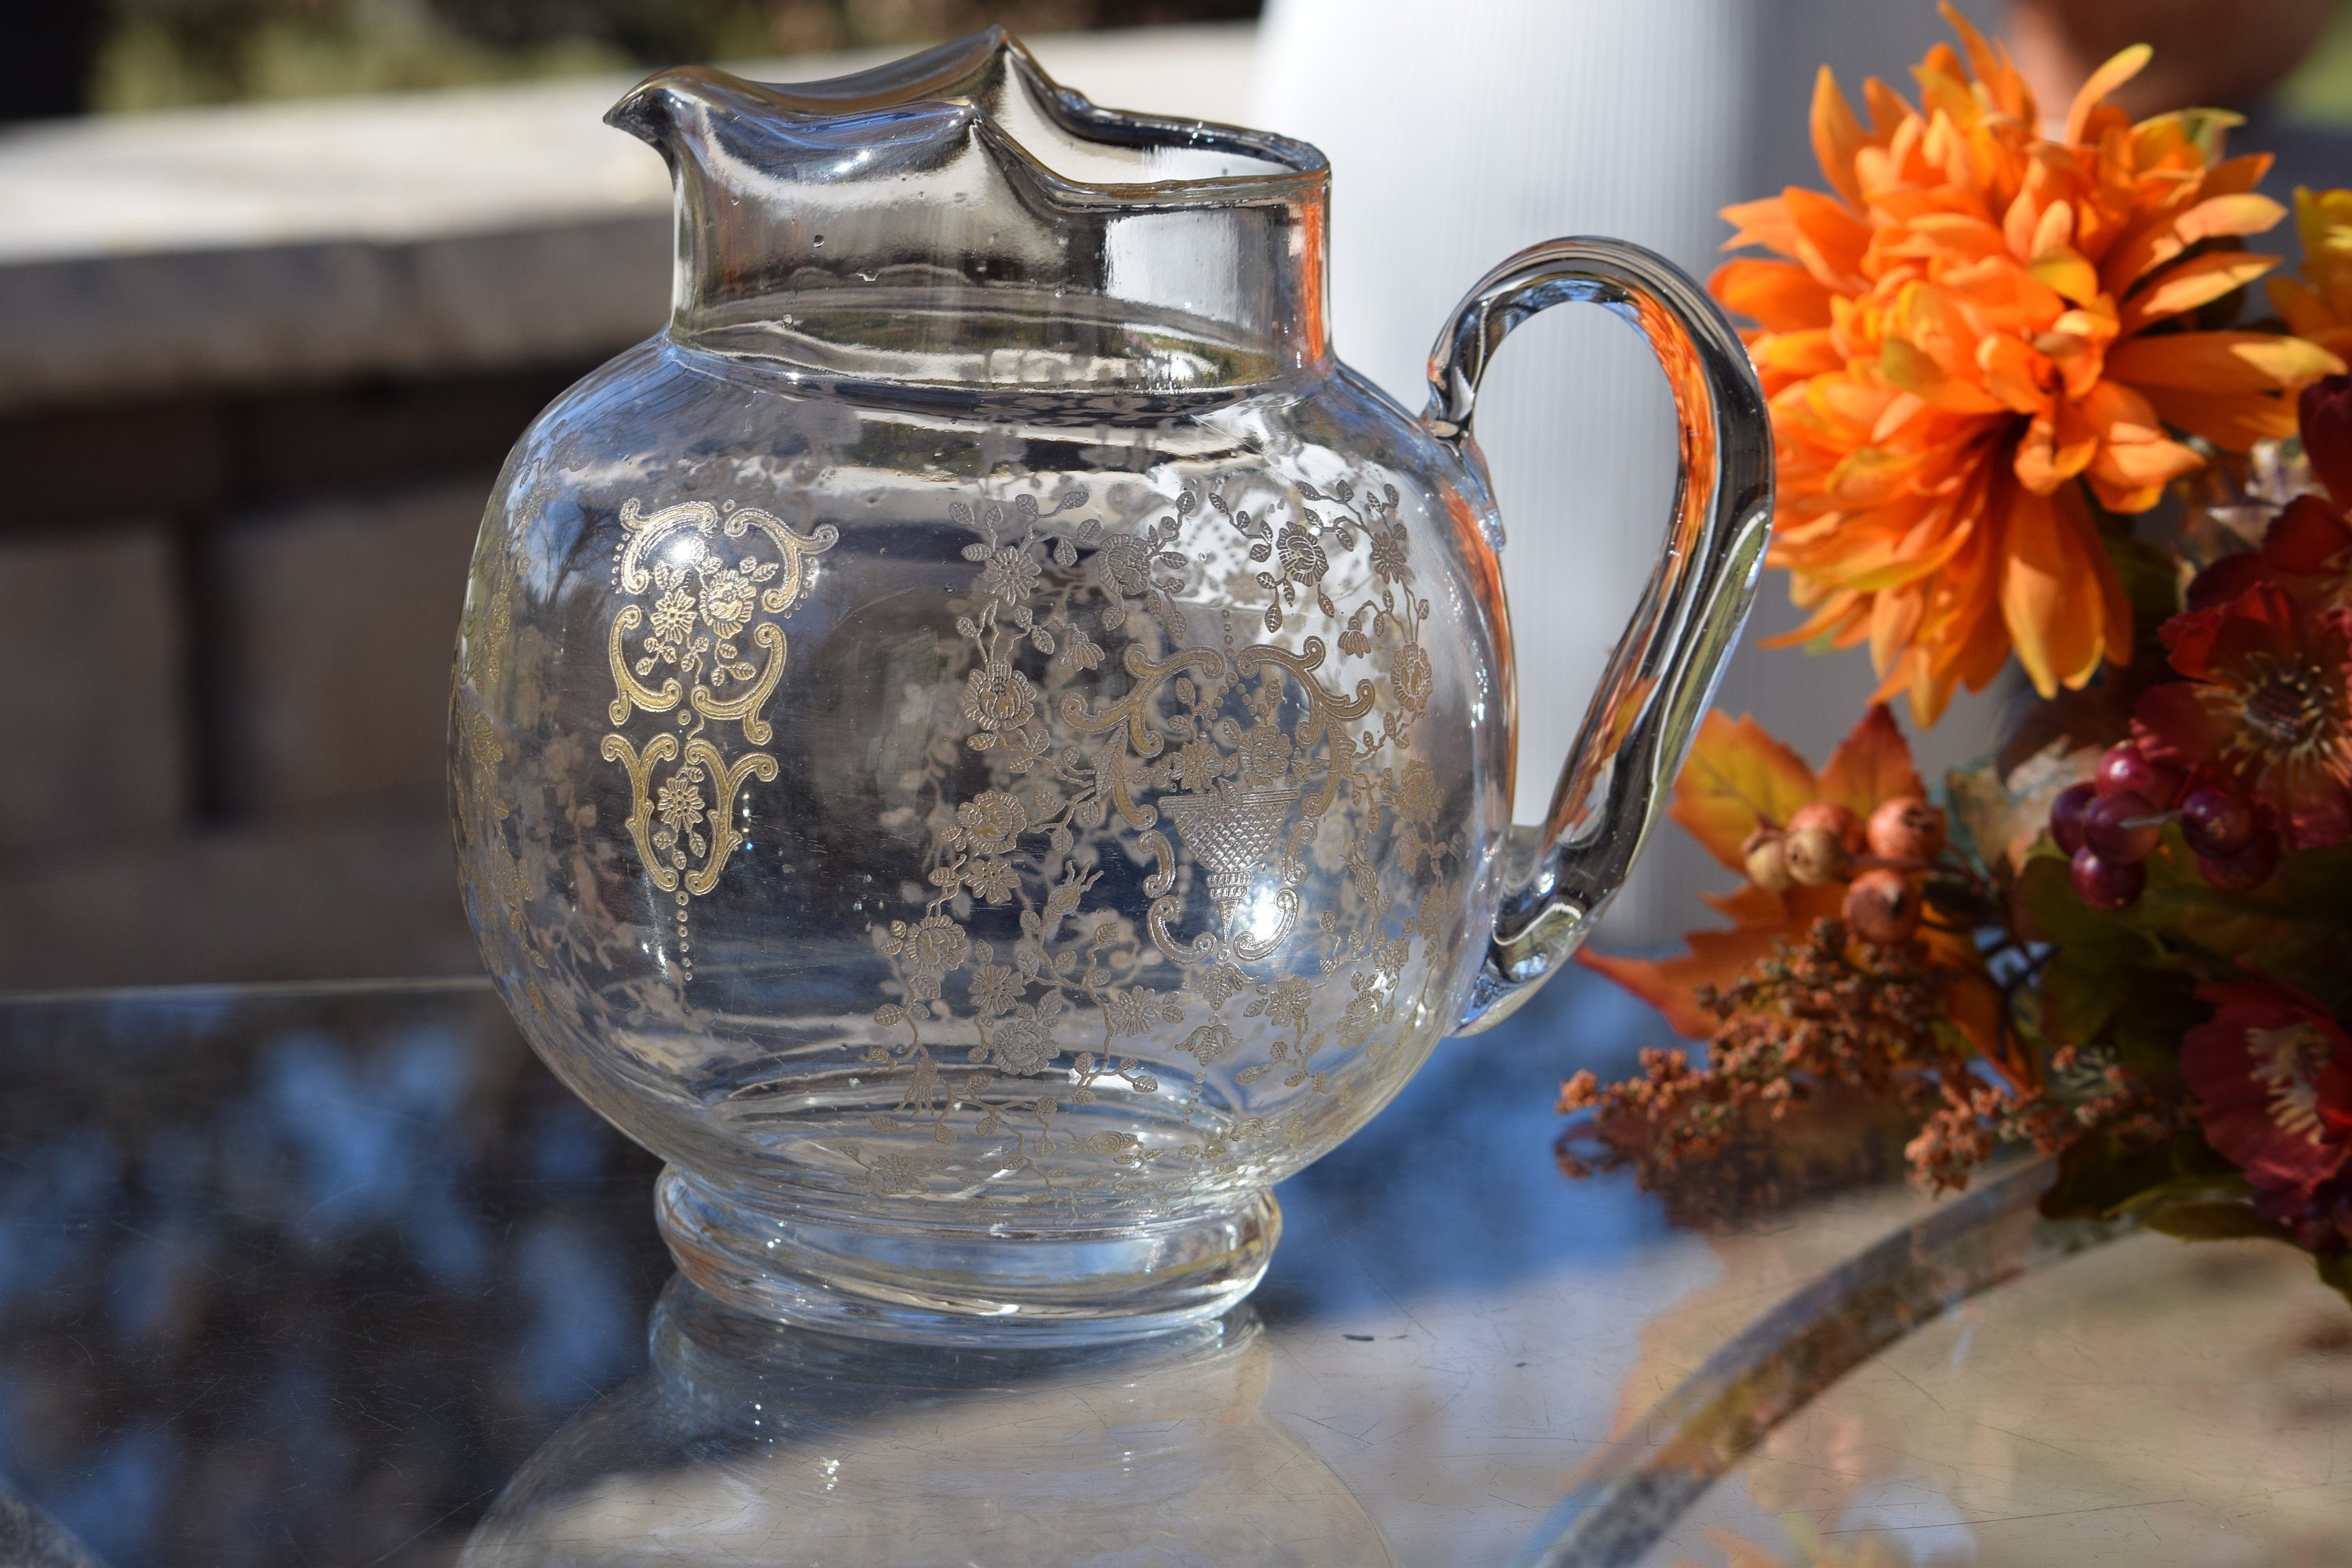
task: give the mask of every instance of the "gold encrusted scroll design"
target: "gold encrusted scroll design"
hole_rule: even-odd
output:
[[[812,578],[811,562],[838,542],[837,529],[824,524],[803,535],[766,511],[728,503],[684,502],[647,512],[635,498],[623,502],[614,571],[615,590],[634,599],[615,610],[605,649],[614,687],[602,755],[625,769],[632,795],[627,830],[651,882],[675,902],[677,966],[682,981],[692,978],[690,900],[710,893],[744,835],[734,826],[737,799],[747,781],[773,782],[780,770],[773,755],[756,750],[730,758],[719,745],[720,725],[736,724],[746,745],[763,746],[774,733],[763,712],[787,666],[788,642],[780,621],[801,600]],[[671,715],[673,724],[638,744],[620,731],[635,715]]]

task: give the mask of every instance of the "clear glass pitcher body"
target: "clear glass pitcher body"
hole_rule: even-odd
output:
[[[699,72],[654,78],[614,116],[664,148],[680,179],[680,274],[672,328],[567,392],[523,437],[489,505],[467,592],[452,720],[452,794],[467,903],[493,973],[539,1052],[593,1107],[668,1161],[657,1213],[686,1273],[724,1299],[772,1316],[889,1335],[1075,1341],[1160,1328],[1223,1310],[1256,1282],[1279,1231],[1269,1187],[1362,1125],[1450,1032],[1506,1008],[1573,948],[1637,849],[1752,591],[1769,483],[1759,401],[1721,319],[1663,262],[1588,241],[1528,253],[1479,286],[1441,342],[1430,413],[1412,417],[1333,361],[1320,309],[1325,171],[1313,151],[1265,136],[1110,115],[1052,87],[1012,41],[992,33],[860,79],[776,90]],[[1478,371],[1517,319],[1570,297],[1618,306],[1659,343],[1686,422],[1685,491],[1660,574],[1609,675],[1544,834],[1509,833],[1514,675],[1495,550],[1500,535],[1467,426]]]

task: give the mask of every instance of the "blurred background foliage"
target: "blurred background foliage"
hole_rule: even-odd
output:
[[[83,102],[93,110],[129,111],[209,102],[421,89],[844,48],[900,46],[952,37],[994,21],[1027,33],[1251,18],[1259,0],[112,0],[88,10],[84,43],[88,61]],[[39,0],[72,10],[74,0]]]

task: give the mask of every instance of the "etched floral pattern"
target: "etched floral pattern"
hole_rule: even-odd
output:
[[[1416,951],[1447,940],[1458,894],[1402,907],[1383,864],[1435,880],[1461,847],[1436,838],[1443,793],[1429,763],[1411,755],[1412,723],[1432,700],[1434,672],[1419,639],[1430,606],[1416,595],[1394,489],[1342,481],[1259,508],[1231,504],[1217,491],[1185,490],[1141,526],[1106,527],[1080,490],[953,508],[976,573],[955,621],[966,662],[953,672],[954,752],[931,752],[929,889],[922,909],[874,928],[891,977],[865,1058],[899,1088],[894,1110],[868,1117],[884,1135],[924,1131],[945,1152],[972,1139],[989,1146],[907,1170],[884,1143],[855,1155],[873,1184],[940,1196],[987,1169],[1032,1174],[1050,1197],[1152,1180],[1206,1180],[1234,1158],[1232,1104],[1260,1083],[1317,1096],[1339,1092],[1348,1065],[1394,1035],[1399,990]],[[1213,616],[1214,641],[1202,641],[1193,553],[1221,539],[1246,559],[1263,604]],[[1070,1118],[1110,1095],[1178,1098],[1158,1116],[1195,1129],[1172,1140],[1081,1130]],[[1339,657],[1366,667],[1341,678],[1322,635],[1282,637],[1295,614],[1338,631]],[[1299,893],[1321,866],[1347,893],[1343,905],[1308,910]],[[971,929],[981,910],[1017,910],[1009,949]],[[1203,1070],[1180,1092],[1151,1062],[1173,1056]],[[1129,679],[1069,683],[1108,666]]]

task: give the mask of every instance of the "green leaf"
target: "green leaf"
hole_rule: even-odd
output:
[[[2029,858],[2020,880],[2019,897],[2042,938],[2056,945],[2056,952],[2041,975],[2042,1028],[2053,1045],[2088,1044],[2100,1035],[2126,994],[2138,970],[2163,966],[2163,948],[2122,916],[2091,909],[2074,891],[2066,859],[2053,851]]]
[[[2181,608],[2181,583],[2175,559],[2167,552],[2132,538],[2109,536],[2105,539],[2107,552],[2125,590],[2133,613],[2136,630],[2144,636]]]
[[[2289,854],[2270,884],[2250,894],[2225,893],[2204,883],[2177,827],[2170,827],[2158,851],[2148,859],[2149,885],[2140,902],[2117,917],[2136,929],[2162,937],[2178,952],[2203,958],[2212,979],[2223,978],[2242,965],[2310,991],[2332,1005],[2352,995],[2352,847]]]
[[[2147,1228],[2187,1240],[2210,1240],[2257,1237],[2291,1242],[2292,1238],[2285,1227],[2258,1214],[2249,1203],[2223,1201],[2174,1203],[2156,1209],[2142,1221]]]
[[[2112,1218],[2124,1212],[2133,1200],[2174,1180],[2179,1173],[2168,1148],[2129,1148],[2109,1133],[2092,1133],[2079,1139],[2060,1155],[2058,1178],[2041,1201],[2041,1212],[2049,1218]]]
[[[2209,1016],[2210,1009],[2195,997],[2195,977],[2173,968],[2158,969],[2142,964],[2129,975],[2107,1021],[2105,1036],[2119,1064],[2145,1077],[2162,1081],[2178,1074],[2182,1038],[2187,1029]]]

